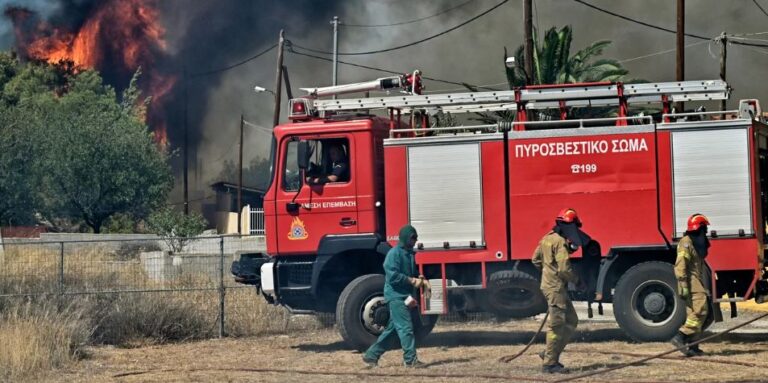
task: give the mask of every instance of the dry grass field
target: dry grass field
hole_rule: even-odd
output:
[[[0,294],[32,294],[27,296],[0,297],[0,381],[36,381],[49,371],[69,367],[94,354],[89,347],[98,346],[132,347],[194,341],[218,337],[219,303],[218,281],[202,274],[182,274],[172,280],[159,282],[148,277],[138,259],[117,260],[115,254],[95,246],[67,253],[63,273],[63,290],[60,284],[60,267],[58,250],[45,247],[6,247],[0,269]],[[285,310],[267,305],[253,289],[227,289],[225,301],[225,330],[229,336],[256,336],[320,328],[318,321],[292,321]],[[99,291],[123,291],[127,290],[149,290],[154,292],[92,293]],[[89,294],[68,294],[81,292]]]
[[[555,381],[569,375],[545,376],[539,372],[540,361],[536,353],[544,347],[538,342],[524,355],[508,364],[498,362],[498,357],[518,352],[530,338],[538,326],[534,320],[499,323],[481,322],[441,324],[419,349],[419,356],[429,365],[426,369],[414,371],[400,367],[401,352],[397,350],[385,354],[378,369],[361,370],[360,354],[346,349],[333,329],[294,331],[281,335],[268,335],[238,339],[210,340],[133,348],[87,347],[89,357],[47,376],[50,380],[80,382],[209,382],[218,381],[239,382],[396,382],[433,381],[438,382]],[[761,323],[759,331],[748,330],[732,334],[702,346],[709,355],[686,359],[674,354],[668,357],[586,379],[581,381],[677,382],[688,381],[696,382],[759,381],[768,379],[768,323]],[[639,359],[639,355],[649,355],[669,349],[669,345],[664,343],[633,344],[611,321],[596,321],[582,324],[576,342],[569,346],[561,361],[575,371],[571,376]],[[727,321],[726,326],[740,323],[744,318]]]

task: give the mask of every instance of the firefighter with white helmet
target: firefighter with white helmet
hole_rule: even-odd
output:
[[[560,355],[573,335],[578,324],[578,317],[568,293],[568,283],[578,283],[578,277],[570,262],[570,255],[580,247],[585,245],[592,239],[580,230],[581,222],[575,210],[568,208],[562,210],[557,217],[553,229],[542,238],[533,256],[532,262],[542,273],[540,288],[546,299],[549,307],[548,318],[548,329],[546,337],[546,350],[540,356],[544,360],[542,370],[546,373],[567,373],[568,371],[559,361]]]
[[[686,302],[687,312],[686,320],[672,340],[673,344],[679,348],[695,340],[703,332],[703,326],[708,314],[708,300],[709,292],[705,283],[706,268],[704,259],[708,254],[710,243],[707,237],[708,227],[710,223],[705,215],[697,213],[689,217],[687,224],[687,230],[684,237],[679,242],[677,248],[677,256],[674,269],[678,284],[678,295]],[[694,356],[703,354],[702,350],[696,345],[680,351],[687,356]]]

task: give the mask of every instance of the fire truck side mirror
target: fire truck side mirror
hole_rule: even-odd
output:
[[[300,169],[305,170],[309,167],[310,151],[309,145],[308,141],[299,141],[297,149],[297,164]]]

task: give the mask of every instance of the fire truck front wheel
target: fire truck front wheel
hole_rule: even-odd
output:
[[[666,341],[672,338],[685,320],[686,312],[684,303],[676,295],[676,281],[672,264],[661,262],[645,262],[634,266],[623,274],[616,285],[613,301],[614,315],[619,325],[629,336],[638,341]]]
[[[386,326],[389,319],[389,312],[383,297],[384,275],[376,274],[371,274],[357,277],[345,287],[338,300],[336,311],[336,321],[340,333],[345,342],[351,347],[360,351],[365,351],[370,345],[374,343]],[[429,334],[436,324],[437,316],[432,315],[426,316],[412,315],[415,335],[418,342]]]

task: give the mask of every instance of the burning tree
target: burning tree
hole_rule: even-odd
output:
[[[122,87],[140,67],[147,69],[139,88],[154,100],[145,117],[151,128],[155,131],[158,142],[165,144],[167,140],[167,129],[163,114],[165,102],[176,81],[176,76],[163,73],[156,63],[164,58],[167,47],[164,39],[165,31],[161,24],[157,0],[104,0],[100,1],[83,1],[79,9],[76,21],[60,22],[55,24],[43,19],[33,11],[22,7],[9,7],[3,12],[13,23],[17,50],[22,60],[71,65],[73,71],[98,70],[111,86]]]

